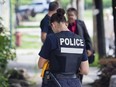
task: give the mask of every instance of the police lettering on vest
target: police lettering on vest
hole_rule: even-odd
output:
[[[69,53],[82,54],[83,52],[83,48],[80,48],[84,46],[84,43],[82,39],[74,38],[60,38],[61,54],[62,53]],[[67,47],[62,47],[64,46],[69,46]],[[72,47],[73,47],[73,48],[72,49]]]
[[[84,43],[82,39],[78,39],[74,38],[75,39],[67,38],[60,38],[60,45],[64,45],[62,44],[73,46],[84,46]]]
[[[51,59],[50,71],[53,73],[71,73],[75,74],[76,73],[78,68],[79,68],[83,57],[84,47],[84,43],[83,39],[79,36],[71,32],[59,32],[61,33],[57,33],[55,34],[57,38],[58,44],[57,50],[56,48],[54,51],[53,50],[50,57],[52,60]]]

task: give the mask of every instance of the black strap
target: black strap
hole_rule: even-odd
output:
[[[77,75],[75,74],[55,74],[56,78],[77,78]]]
[[[51,78],[58,87],[63,87],[61,85],[55,76],[50,72],[49,74]]]

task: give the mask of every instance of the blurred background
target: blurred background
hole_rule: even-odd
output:
[[[0,14],[4,21],[5,21],[5,25],[10,31],[12,35],[12,42],[11,42],[13,46],[18,44],[14,44],[17,42],[15,36],[16,38],[16,32],[20,32],[21,36],[21,41],[18,42],[21,42],[17,45],[21,45],[17,47],[18,49],[25,48],[38,48],[42,46],[37,43],[40,42],[39,44],[41,44],[41,43],[40,38],[39,40],[40,35],[40,31],[39,27],[41,19],[47,14],[48,8],[49,3],[55,0],[6,0],[2,0],[5,1],[4,5],[1,5],[0,8]],[[94,37],[98,37],[94,35],[97,32],[95,28],[95,16],[99,13],[99,9],[96,8],[95,5],[94,1],[90,0],[78,0],[80,1],[73,0],[56,0],[60,3],[60,7],[65,8],[63,9],[67,10],[67,8],[71,7],[71,6],[76,8],[78,7],[79,14],[79,18],[83,20],[86,24],[87,28],[92,40],[93,40]],[[113,45],[114,41],[114,35],[113,22],[113,18],[112,1],[110,0],[103,0],[102,6],[103,8],[103,22],[105,37],[106,52],[110,51],[109,50],[109,45]],[[96,45],[95,48],[97,51],[97,43],[94,39],[93,44],[93,46]],[[76,3],[77,1],[79,2],[78,5]],[[34,40],[35,42],[34,44],[33,42]],[[27,44],[28,42],[28,46]],[[32,38],[32,41],[31,40]]]
[[[38,55],[40,49],[42,45],[41,39],[40,36],[41,35],[40,22],[45,15],[47,14],[48,10],[49,3],[54,0],[0,0],[0,16],[1,22],[10,34],[9,36],[10,38],[9,43],[10,48],[15,48],[16,56],[13,61],[7,59],[8,63],[8,69],[6,70],[13,69],[25,69],[30,76],[32,76],[31,81],[33,77],[33,79],[32,83],[39,83],[40,86],[41,79],[39,75],[40,75],[40,69],[38,75],[37,61],[39,56]],[[56,0],[57,1],[59,2],[61,8],[64,8],[66,11],[69,7],[73,7],[77,9],[79,13],[79,19],[83,20],[85,23],[92,41],[93,47],[95,51],[95,58],[94,62],[89,66],[94,67],[98,67],[99,65],[98,63],[100,59],[105,58],[111,57],[111,58],[115,57],[115,36],[116,20],[114,15],[116,15],[116,11],[114,10],[116,5],[116,1],[114,0]],[[90,80],[90,82],[93,82],[97,77],[96,73],[96,78]],[[87,81],[87,79],[84,79],[85,84]],[[93,69],[96,70],[96,68]],[[115,5],[112,4],[114,3]]]

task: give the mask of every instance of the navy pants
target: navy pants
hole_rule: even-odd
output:
[[[61,85],[63,87],[82,87],[80,80],[77,78],[57,78],[57,79]],[[47,85],[43,84],[43,86],[41,87],[59,87],[53,82],[55,81],[50,80],[52,81],[49,81]]]

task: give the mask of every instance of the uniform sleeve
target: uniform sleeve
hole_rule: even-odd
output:
[[[48,24],[46,20],[42,20],[40,24],[41,32],[46,32],[47,33],[48,32],[49,22]]]
[[[39,55],[44,58],[47,59],[49,58],[49,56],[51,49],[51,42],[49,38],[50,37],[47,37],[40,51]]]
[[[88,59],[87,53],[84,49],[82,60],[83,61],[87,61]]]

